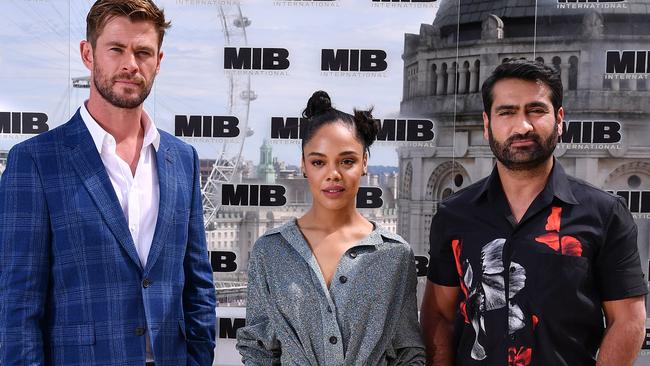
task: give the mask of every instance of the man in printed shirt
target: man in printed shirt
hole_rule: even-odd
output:
[[[421,313],[421,321],[430,365],[600,365],[632,365],[644,338],[646,285],[638,256],[636,226],[623,200],[566,174],[553,155],[563,124],[562,87],[559,72],[540,63],[518,60],[499,65],[482,86],[484,109],[484,134],[497,160],[491,175],[459,192],[441,203],[431,226],[430,251],[431,260]]]
[[[198,158],[194,148],[159,130],[141,106],[152,88],[163,54],[160,48],[165,31],[169,26],[162,11],[150,0],[99,0],[92,7],[87,18],[87,40],[80,43],[81,59],[91,72],[90,97],[66,124],[15,146],[9,153],[7,168],[0,183],[0,361],[3,366],[20,365],[164,365],[212,365],[215,336],[215,295],[203,228]]]

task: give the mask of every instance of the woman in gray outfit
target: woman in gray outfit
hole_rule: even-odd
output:
[[[364,218],[356,208],[356,197],[362,175],[367,174],[368,148],[376,138],[378,126],[369,111],[354,111],[354,116],[334,109],[326,92],[318,91],[311,97],[303,114],[309,120],[302,141],[302,167],[313,197],[312,206],[306,214],[264,234],[254,245],[250,258],[246,326],[238,329],[237,346],[245,365],[411,365],[425,365],[425,355],[417,319],[416,286],[417,282],[414,257],[409,245],[399,236]]]

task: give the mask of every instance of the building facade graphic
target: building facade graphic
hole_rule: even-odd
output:
[[[433,23],[421,25],[419,34],[407,34],[404,43],[404,76],[401,114],[433,119],[437,127],[436,147],[429,149],[403,147],[398,150],[401,176],[398,201],[398,232],[410,242],[417,254],[427,254],[430,224],[438,203],[451,194],[489,175],[495,162],[488,144],[483,137],[481,85],[493,69],[505,60],[513,58],[535,59],[560,70],[564,87],[565,131],[555,155],[569,173],[598,187],[623,196],[627,200],[639,229],[638,242],[644,270],[648,274],[648,248],[650,244],[650,227],[648,219],[650,180],[650,93],[645,73],[607,73],[608,50],[645,50],[650,40],[650,3],[630,1],[624,3],[625,7],[564,7],[556,0],[465,0],[461,2],[443,0]]]
[[[646,275],[650,254],[650,84],[647,80],[650,62],[650,0],[525,0],[325,1],[155,0],[174,23],[165,39],[163,68],[145,105],[158,127],[192,144],[199,154],[206,236],[213,266],[218,299],[219,343],[214,365],[239,365],[240,358],[234,346],[236,329],[244,323],[249,252],[262,233],[306,212],[312,204],[308,185],[300,170],[300,112],[312,92],[322,88],[332,96],[336,108],[344,111],[374,106],[373,115],[382,121],[382,137],[371,148],[369,176],[363,177],[361,187],[381,190],[381,206],[360,209],[364,216],[407,239],[417,257],[421,291],[425,282],[431,221],[441,200],[488,175],[496,162],[483,136],[481,84],[494,68],[508,58],[536,59],[559,69],[563,78],[567,128],[555,154],[569,174],[625,197],[639,228],[639,248]],[[8,87],[0,96],[0,177],[6,167],[7,151],[18,142],[66,122],[88,95],[88,72],[78,58],[78,41],[85,37],[85,15],[94,1],[31,0],[27,1],[0,1],[0,13],[8,17],[1,37],[4,51],[0,56],[0,84]],[[223,200],[223,185],[282,186],[286,203],[277,207]],[[637,365],[650,363],[643,350]],[[219,257],[230,258],[228,268],[220,266]],[[432,139],[417,135],[424,130]]]

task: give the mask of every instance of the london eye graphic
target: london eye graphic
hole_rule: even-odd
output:
[[[250,102],[256,99],[256,95],[251,89],[250,75],[233,73],[226,74],[228,91],[227,96],[227,105],[229,116],[235,116],[239,121],[240,135],[238,139],[224,142],[218,149],[218,154],[204,185],[202,191],[205,227],[210,227],[216,218],[221,206],[221,188],[223,184],[235,181],[246,137],[251,135],[253,131],[248,126]],[[243,15],[240,5],[221,5],[218,10],[218,15],[223,33],[224,47],[231,46],[238,47],[248,45],[246,28],[251,24],[251,20]]]

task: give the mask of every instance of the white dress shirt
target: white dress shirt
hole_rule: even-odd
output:
[[[98,150],[124,214],[143,269],[145,267],[151,246],[158,215],[160,193],[155,154],[159,147],[160,141],[160,136],[153,122],[143,109],[141,121],[145,131],[139,158],[134,174],[132,174],[129,164],[117,155],[115,138],[102,128],[89,113],[84,102],[80,109],[81,116],[92,137],[94,143]],[[150,342],[149,332],[146,331],[146,354],[147,361],[153,361]]]

